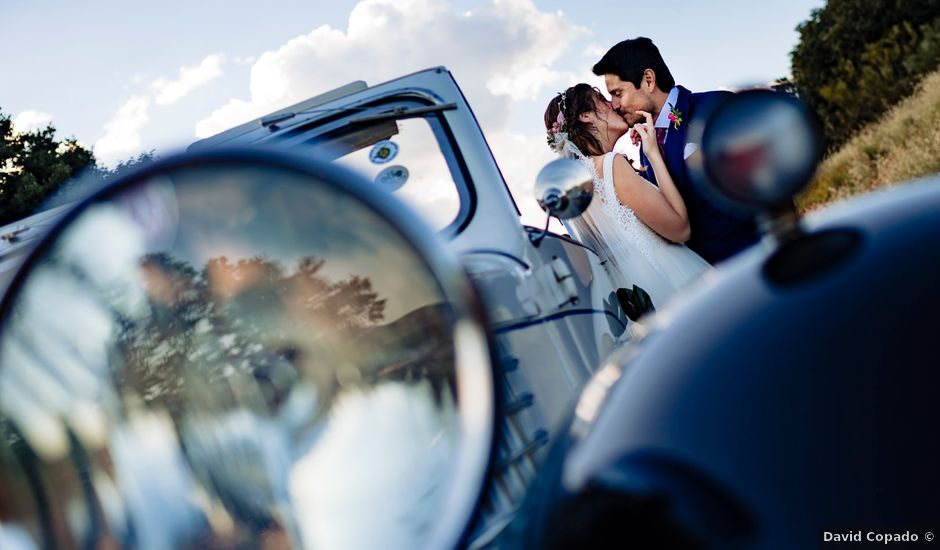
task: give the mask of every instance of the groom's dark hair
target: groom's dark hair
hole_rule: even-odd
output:
[[[592,68],[594,75],[616,74],[623,81],[632,83],[635,87],[639,88],[646,68],[655,71],[657,86],[661,91],[668,92],[675,86],[675,82],[658,49],[650,39],[645,37],[640,37],[622,41],[610,48],[604,56]]]

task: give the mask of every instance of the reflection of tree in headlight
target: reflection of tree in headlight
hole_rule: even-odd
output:
[[[159,402],[173,412],[194,396],[183,397],[184,381],[193,377],[208,381],[227,380],[230,384],[243,377],[242,383],[260,387],[269,408],[280,405],[298,375],[311,378],[321,398],[330,396],[336,384],[336,370],[342,364],[358,364],[359,348],[350,341],[351,330],[382,320],[385,301],[372,291],[370,279],[356,276],[334,282],[319,273],[326,261],[310,257],[300,260],[295,271],[289,273],[277,262],[259,257],[230,262],[226,257],[211,259],[201,271],[165,253],[147,255],[140,263],[152,305],[150,317],[124,325],[119,341],[128,368],[122,379],[137,389],[146,403]],[[230,402],[245,398],[237,388],[223,385],[210,390],[216,400],[228,391]]]

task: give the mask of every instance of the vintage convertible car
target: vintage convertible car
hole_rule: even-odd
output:
[[[193,144],[188,152],[130,172],[73,207],[55,212],[56,225],[23,249],[0,310],[0,547],[277,547],[389,548],[658,546],[663,547],[807,547],[834,540],[933,540],[940,489],[935,431],[937,374],[931,356],[940,256],[929,253],[940,234],[936,181],[873,197],[803,222],[794,212],[791,197],[808,181],[818,159],[818,142],[799,102],[772,92],[744,92],[717,109],[697,139],[702,146],[689,168],[729,207],[759,210],[767,231],[765,242],[726,264],[683,296],[647,315],[615,291],[631,286],[591,249],[566,237],[524,227],[475,119],[450,73],[440,67],[372,87],[355,83]],[[549,214],[576,216],[590,200],[590,177],[576,164],[559,159],[538,175],[537,198]]]

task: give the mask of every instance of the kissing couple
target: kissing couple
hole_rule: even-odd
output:
[[[549,103],[544,116],[549,146],[561,156],[582,161],[594,176],[594,196],[585,213],[565,223],[572,236],[598,251],[621,277],[621,282],[636,285],[647,291],[655,304],[661,304],[677,290],[715,264],[750,246],[759,239],[755,221],[718,209],[689,178],[684,161],[699,148],[688,140],[689,123],[703,119],[713,107],[732,93],[725,91],[694,93],[677,85],[655,44],[648,38],[641,37],[616,43],[593,67],[594,75],[603,76],[610,100],[591,84],[577,84],[556,95]],[[641,171],[634,169],[624,156],[613,152],[616,142],[628,132],[640,149]]]

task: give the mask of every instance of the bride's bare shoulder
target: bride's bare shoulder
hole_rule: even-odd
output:
[[[590,155],[589,157],[593,163],[594,168],[596,173],[599,178],[605,178],[604,168],[605,160],[607,154],[602,155]],[[613,173],[616,174],[616,168]]]
[[[613,173],[615,178],[632,178],[633,176],[640,177],[634,168],[623,154],[615,154],[613,162]]]

